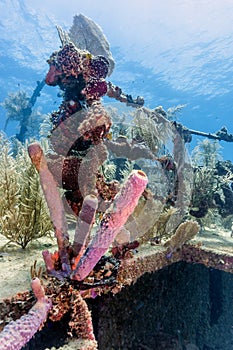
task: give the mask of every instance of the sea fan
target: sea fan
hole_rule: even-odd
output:
[[[198,145],[194,148],[192,156],[193,160],[193,163],[198,166],[202,166],[206,167],[210,169],[215,167],[217,161],[221,159],[221,155],[220,151],[222,147],[220,146],[219,142],[215,140],[213,141],[209,140],[207,138],[203,140],[198,142]]]
[[[145,108],[141,108],[136,110],[133,120],[134,123],[133,130],[134,139],[147,145],[154,154],[157,155],[158,151],[171,137],[171,127],[168,120],[163,117],[159,114],[154,111]]]
[[[30,241],[51,233],[52,225],[49,217],[46,203],[41,189],[38,175],[27,154],[26,149],[19,144],[17,156],[13,157],[10,151],[12,146],[9,141],[5,138],[3,134],[0,134],[0,143],[1,147],[0,160],[1,165],[0,170],[0,233],[6,237],[11,242],[18,244],[24,249]]]
[[[6,123],[5,128],[9,120],[13,120],[20,121],[22,118],[25,110],[28,106],[29,98],[26,93],[26,92],[21,90],[15,93],[9,93],[7,98],[1,104],[7,111],[7,119]]]

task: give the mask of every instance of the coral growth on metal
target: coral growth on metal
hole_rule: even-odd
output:
[[[96,349],[97,345],[93,331],[91,316],[86,304],[78,290],[89,286],[84,280],[90,274],[94,274],[91,278],[92,286],[112,283],[119,264],[114,257],[103,257],[119,232],[135,208],[148,182],[146,174],[140,170],[132,171],[123,185],[115,183],[107,184],[98,170],[107,157],[107,151],[103,141],[111,126],[111,120],[107,113],[100,103],[100,98],[107,93],[107,85],[105,78],[108,73],[109,62],[104,56],[94,56],[87,51],[78,49],[72,42],[67,42],[58,52],[54,52],[48,61],[49,65],[49,71],[46,77],[46,83],[53,86],[58,85],[64,93],[64,99],[58,111],[52,114],[51,119],[53,126],[51,142],[54,151],[52,159],[47,160],[40,145],[36,143],[29,145],[28,150],[29,155],[39,174],[41,184],[48,206],[59,251],[52,253],[44,250],[43,255],[48,274],[65,282],[65,293],[57,291],[51,296],[51,288],[47,285],[46,290],[50,298],[46,297],[42,286],[38,278],[32,281],[32,286],[37,302],[27,314],[16,321],[12,321],[1,334],[1,338],[4,349],[19,349],[26,344],[46,320],[50,309],[50,320],[58,320],[71,309],[71,315],[70,328],[73,335],[84,341],[89,341],[87,349]],[[57,186],[59,182],[64,185],[66,197],[70,206],[78,217],[73,244],[70,243],[64,205]],[[107,197],[109,205],[103,210],[95,233],[91,235],[92,226],[95,222],[100,196],[104,202]],[[64,127],[66,121],[78,111],[85,113],[80,113],[76,127],[72,122],[69,128]],[[70,145],[68,152],[64,140],[69,140],[75,137],[75,143]],[[58,138],[54,137],[57,129],[59,134]],[[75,281],[81,285],[75,287]],[[62,303],[58,302],[62,297]],[[73,136],[71,129],[75,132]]]
[[[123,184],[116,180],[107,181],[99,170],[108,157],[107,140],[112,121],[109,115],[101,103],[101,96],[107,95],[134,107],[141,107],[145,101],[139,96],[135,101],[131,95],[122,94],[121,89],[105,81],[109,71],[109,63],[107,58],[101,55],[94,55],[86,50],[78,48],[60,28],[59,33],[62,43],[62,48],[52,54],[48,61],[49,69],[45,82],[51,86],[58,85],[63,93],[63,100],[59,109],[51,114],[52,127],[50,141],[53,152],[45,155],[39,143],[32,143],[28,148],[29,155],[38,172],[44,195],[47,202],[57,241],[58,250],[54,252],[44,251],[43,255],[48,275],[52,277],[45,287],[47,298],[38,279],[32,284],[40,287],[33,289],[38,300],[26,317],[12,323],[2,335],[2,344],[8,344],[9,332],[16,332],[21,338],[13,349],[20,349],[43,324],[49,312],[51,321],[60,320],[69,310],[71,314],[70,329],[75,337],[90,342],[85,349],[97,349],[90,313],[82,296],[87,295],[93,297],[97,295],[99,286],[109,286],[115,282],[119,259],[132,256],[131,251],[138,247],[138,241],[129,242],[128,232],[124,227],[128,219],[133,213],[138,204],[140,197],[144,197],[143,213],[152,209],[155,203],[150,192],[146,190],[148,179],[147,175],[139,169],[130,172]],[[119,142],[111,145],[116,152],[123,149],[129,153],[132,160],[144,156],[148,159],[158,159],[150,149],[140,145]],[[73,242],[70,241],[66,213],[69,209],[76,215],[77,221]],[[180,230],[168,247],[171,254],[182,244]],[[178,159],[184,159],[184,148],[179,142],[181,138],[176,135],[174,143]],[[112,255],[105,256],[118,234],[121,234],[121,244],[112,248]],[[177,202],[184,207],[187,201],[177,190]],[[147,231],[152,228],[156,220],[154,216],[145,225]],[[175,163],[170,162],[166,169],[176,172]],[[189,223],[190,233],[199,229],[195,224]],[[183,210],[175,219],[173,225],[178,226]],[[180,193],[185,193],[186,189],[183,179]],[[154,114],[153,125],[155,119],[159,123],[162,117]],[[62,187],[66,201],[62,198],[58,187]],[[29,334],[23,332],[25,324],[30,328]],[[4,349],[12,349],[10,342]],[[180,166],[177,172],[179,176]],[[160,158],[160,162],[165,160]]]
[[[73,43],[68,43],[61,50],[53,53],[48,61],[50,67],[45,80],[47,84],[53,86],[58,85],[62,90],[66,90],[66,94],[68,94],[75,90],[75,96],[73,93],[73,103],[70,103],[70,108],[72,112],[74,112],[81,108],[81,101],[90,104],[107,93],[107,84],[105,80],[108,73],[109,64],[107,60],[104,56],[92,56],[88,51],[77,49]]]
[[[44,194],[47,201],[55,231],[55,235],[58,243],[58,252],[52,254],[47,251],[43,252],[43,256],[49,273],[60,279],[69,277],[74,280],[82,281],[89,274],[100,259],[104,255],[127,220],[134,210],[140,197],[145,189],[148,182],[146,174],[140,170],[132,172],[115,197],[113,202],[103,216],[93,238],[86,248],[85,243],[89,237],[91,228],[95,220],[97,198],[93,195],[89,195],[84,198],[83,205],[77,223],[73,246],[69,242],[68,228],[67,226],[64,207],[57,188],[56,183],[51,173],[48,168],[47,163],[42,150],[39,144],[35,143],[28,146],[29,154],[39,173]]]

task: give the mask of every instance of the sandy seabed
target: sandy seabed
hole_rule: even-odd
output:
[[[8,241],[4,236],[0,234],[0,300],[6,298],[10,297],[20,292],[30,289],[31,275],[31,266],[33,266],[35,261],[37,261],[37,269],[41,266],[45,269],[45,267],[41,251],[48,250],[53,253],[57,248],[56,239],[48,236],[36,240],[28,244],[25,250],[13,243],[7,243]],[[230,231],[222,230],[218,228],[209,229],[207,228],[200,233],[194,241],[201,242],[202,246],[215,251],[216,253],[229,254],[233,254],[233,239],[230,235]],[[74,230],[72,227],[68,232],[72,240],[74,234]]]
[[[44,263],[42,255],[42,251],[47,249],[52,252],[56,250],[56,238],[44,237],[34,241],[28,244],[28,246],[24,249],[13,243],[8,243],[7,245],[8,240],[2,235],[0,235],[0,286],[1,284],[0,293],[0,299],[10,297],[20,292],[30,289],[31,275],[31,266],[33,266],[35,261],[37,261],[36,267],[43,266],[44,269]]]

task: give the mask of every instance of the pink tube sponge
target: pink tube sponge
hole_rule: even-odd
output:
[[[88,275],[100,259],[106,252],[118,233],[124,225],[129,217],[133,212],[137,204],[139,199],[145,188],[148,182],[148,178],[144,172],[140,170],[132,172],[118,194],[116,196],[112,204],[109,209],[104,215],[99,227],[93,239],[90,243],[76,268],[71,276],[72,279],[81,281]]]
[[[65,215],[65,212],[60,194],[58,190],[57,185],[48,167],[47,162],[42,149],[38,143],[33,143],[28,146],[28,152],[32,162],[35,166],[39,174],[41,184],[45,198],[47,202],[50,213],[51,219],[53,223],[55,230],[55,235],[57,239],[58,246],[59,252],[59,256],[61,260],[63,270],[67,273],[70,272],[70,264],[67,250],[69,246],[69,241],[68,228]]]
[[[45,296],[44,289],[41,284],[39,279],[35,278],[32,282],[32,288],[37,300],[36,304],[31,308],[28,314],[23,316],[19,320],[10,322],[3,330],[0,334],[0,339],[1,349],[8,350],[20,350],[34,335],[43,325],[47,318],[48,312],[52,306],[51,301]]]

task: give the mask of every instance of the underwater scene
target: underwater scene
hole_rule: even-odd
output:
[[[0,206],[0,350],[53,350],[57,349],[104,350],[233,350],[233,79],[233,2],[229,0],[189,0],[99,1],[29,0],[0,0]]]

